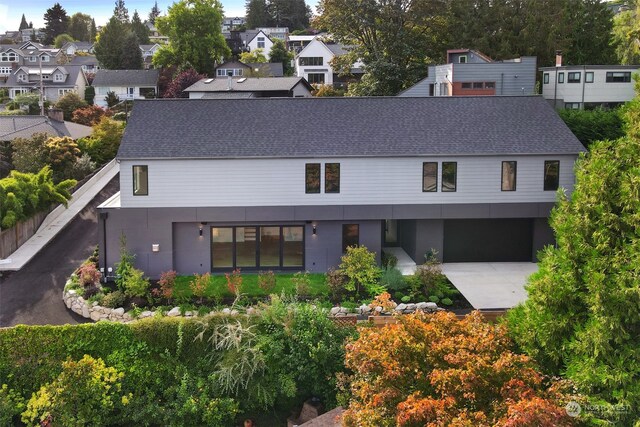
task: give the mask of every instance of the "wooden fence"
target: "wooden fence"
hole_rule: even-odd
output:
[[[0,259],[7,258],[31,237],[35,234],[42,223],[49,213],[51,211],[47,210],[36,214],[25,221],[19,222],[13,227],[5,230],[0,231]]]

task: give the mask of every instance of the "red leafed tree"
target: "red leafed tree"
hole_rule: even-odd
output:
[[[103,109],[98,106],[94,105],[90,105],[76,109],[72,115],[72,121],[76,123],[88,126],[93,126],[99,123],[103,117],[111,115],[109,111]]]
[[[362,328],[358,339],[347,345],[346,366],[354,372],[347,385],[351,396],[344,418],[344,426],[404,427],[423,426],[495,426],[514,427],[551,425],[560,426],[573,425],[574,419],[567,415],[564,406],[572,398],[562,391],[568,386],[564,383],[551,383],[537,371],[534,364],[527,356],[514,354],[505,327],[485,322],[477,311],[459,321],[454,314],[441,312],[431,315],[421,313],[399,317],[398,323],[379,328]]]
[[[177,74],[169,84],[164,94],[164,98],[187,98],[188,94],[183,91],[185,89],[202,79],[207,78],[206,75],[197,73],[196,69],[190,68]]]

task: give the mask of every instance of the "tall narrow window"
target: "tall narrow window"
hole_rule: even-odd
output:
[[[325,163],[325,193],[340,193],[340,163]]]
[[[558,73],[558,83],[564,83],[564,73],[562,72],[560,73]]]
[[[586,72],[585,75],[585,82],[588,83],[593,83],[594,81],[594,72]]]
[[[502,161],[502,178],[501,191],[516,191],[516,177],[517,161]]]
[[[282,257],[282,263],[283,267],[303,267],[304,263],[304,228],[301,226],[283,226],[282,229],[283,242],[282,249],[283,256]]]
[[[559,161],[544,161],[544,191],[554,191],[558,189],[559,185]]]
[[[280,267],[280,226],[264,226],[260,228],[260,267]]]
[[[423,192],[433,192],[437,191],[437,176],[438,166],[437,162],[423,162]]]
[[[233,268],[234,264],[234,233],[232,227],[211,227],[212,257],[212,268]]]
[[[543,78],[543,84],[549,84],[549,73],[544,73]]]
[[[320,193],[320,163],[309,163],[305,165],[305,193]]]
[[[256,243],[257,232],[256,227],[236,227],[236,231],[235,235],[236,241],[236,267],[241,267],[248,268],[257,266],[256,257],[257,248]]]
[[[346,253],[347,247],[354,246],[359,246],[359,224],[343,224],[343,232],[342,247],[343,253]]]
[[[442,162],[442,192],[455,192],[457,184],[457,162]]]
[[[148,165],[133,165],[133,195],[138,196],[144,195],[148,195]]]

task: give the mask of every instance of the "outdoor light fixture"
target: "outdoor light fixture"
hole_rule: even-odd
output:
[[[203,235],[203,227],[202,222],[199,226],[199,236],[202,237]]]
[[[314,236],[317,235],[317,228],[315,224],[314,224],[312,229],[312,233]]]
[[[160,250],[160,244],[152,244],[152,252],[159,252]]]
[[[112,267],[108,267],[108,270],[107,268],[108,273],[112,273],[113,271]]]

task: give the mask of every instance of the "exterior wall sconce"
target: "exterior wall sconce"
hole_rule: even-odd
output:
[[[160,245],[158,244],[152,244],[152,252],[159,252],[160,250]]]
[[[312,233],[315,237],[317,234],[317,226],[314,224],[312,228]]]
[[[203,226],[202,222],[199,226],[199,236],[202,237],[203,235]]]

